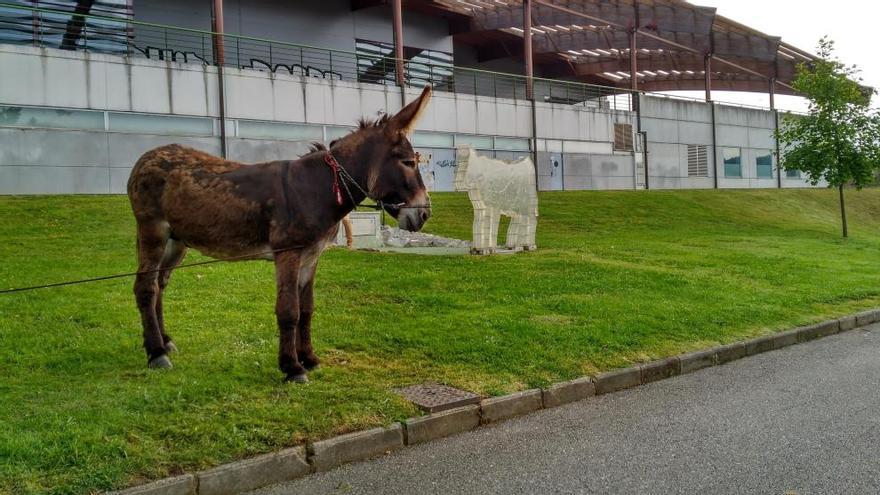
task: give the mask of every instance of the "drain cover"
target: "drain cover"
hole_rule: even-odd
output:
[[[477,394],[436,383],[425,383],[411,386],[395,390],[396,392],[422,409],[430,413],[438,412],[479,402],[480,398]]]

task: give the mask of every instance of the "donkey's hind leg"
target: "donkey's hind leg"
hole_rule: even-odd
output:
[[[143,330],[143,344],[148,356],[148,367],[153,368],[169,368],[173,365],[168,358],[157,314],[157,302],[160,291],[158,281],[158,270],[164,257],[166,245],[168,238],[167,227],[159,222],[152,222],[138,225],[138,274],[135,279],[134,290],[135,297],[141,317]]]
[[[163,340],[165,348],[169,353],[176,352],[177,348],[172,339],[167,333],[165,328],[163,310],[163,305],[164,293],[170,279],[173,270],[182,260],[186,253],[186,247],[184,243],[173,239],[168,239],[163,258],[159,267],[164,270],[159,273],[158,282],[159,292],[156,302],[156,314],[158,323]]]

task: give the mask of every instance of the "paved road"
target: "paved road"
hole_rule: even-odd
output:
[[[395,453],[377,460],[359,463],[257,492],[263,495],[300,494],[423,494],[434,493],[469,494],[617,493],[636,494],[880,494],[880,324],[867,331],[859,330],[761,355],[612,395],[605,395]]]

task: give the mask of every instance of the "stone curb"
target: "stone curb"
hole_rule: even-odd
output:
[[[348,434],[313,443],[307,449],[299,447],[223,465],[194,475],[187,474],[109,493],[119,495],[223,495],[236,493],[300,477],[314,471],[325,471],[346,463],[368,459],[408,445],[415,445],[470,430],[482,424],[493,423],[546,408],[556,407],[591,397],[614,392],[737,360],[746,357],[806,342],[880,322],[880,308],[808,326],[660,360],[601,373],[594,378],[586,377],[551,385],[545,390],[533,389],[504,396],[485,399],[478,405],[468,406],[406,420],[405,424],[396,423],[388,428],[377,428]]]
[[[295,479],[311,472],[311,467],[306,459],[305,448],[299,447],[227,464],[202,472],[198,474],[198,495],[234,495],[272,484]]]
[[[600,373],[595,377],[595,391],[596,395],[601,395],[618,391],[634,387],[640,385],[641,377],[641,371],[637,365],[636,367],[626,368]]]
[[[109,495],[195,495],[197,492],[197,484],[195,476],[191,474],[186,474],[180,476],[172,477],[163,479],[143,485],[136,486],[118,491],[109,492]]]
[[[490,398],[482,400],[480,404],[481,418],[481,424],[489,424],[532,412],[543,408],[543,395],[541,389],[533,389],[504,396]]]
[[[806,342],[812,340],[829,336],[838,333],[840,328],[838,319],[797,329],[799,342]]]
[[[404,447],[404,431],[400,423],[396,423],[388,428],[376,428],[352,433],[317,442],[311,445],[309,459],[315,471],[321,472],[349,462],[368,459],[382,455],[387,452]]]
[[[585,399],[588,397],[595,395],[595,384],[590,376],[569,381],[554,384],[542,391],[544,408],[550,408]]]
[[[479,426],[481,417],[479,405],[470,405],[424,416],[407,419],[404,425],[406,433],[407,445],[413,445],[471,430]]]
[[[707,350],[697,351],[681,355],[679,358],[681,366],[681,374],[687,374],[708,367],[714,366],[718,364],[717,359],[717,352],[713,349],[709,349]]]
[[[639,365],[640,377],[640,383],[645,384],[673,377],[681,374],[681,362],[679,356],[642,364]]]

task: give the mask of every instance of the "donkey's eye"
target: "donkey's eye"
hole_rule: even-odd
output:
[[[416,163],[415,160],[402,160],[402,164],[403,162],[407,167],[414,168],[416,167]]]

